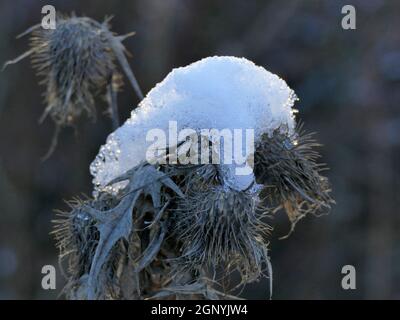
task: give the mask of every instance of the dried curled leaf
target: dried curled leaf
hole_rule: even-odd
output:
[[[71,232],[76,228],[76,217],[80,214],[84,214],[86,219],[90,219],[91,225],[95,227],[97,234],[97,240],[91,250],[92,257],[85,261],[86,266],[90,265],[89,269],[84,269],[88,274],[85,284],[88,299],[104,298],[104,279],[107,279],[107,268],[113,259],[113,251],[121,240],[129,242],[133,232],[139,232],[140,226],[143,213],[149,211],[144,209],[145,197],[151,197],[151,210],[155,211],[154,218],[147,227],[155,232],[147,247],[143,251],[136,263],[135,272],[139,273],[150,264],[158,253],[166,233],[166,224],[160,220],[169,202],[167,201],[162,205],[164,198],[161,190],[167,188],[173,191],[179,196],[183,196],[178,186],[167,176],[151,165],[143,164],[126,173],[111,183],[128,180],[128,184],[119,195],[118,200],[113,199],[111,206],[105,203],[109,201],[109,195],[103,193],[96,201],[79,202],[72,211],[72,215],[67,215],[68,219],[61,222],[56,230],[56,237],[63,240],[58,244],[67,256],[70,252],[68,250],[69,242],[80,238],[83,234]],[[82,272],[75,272],[75,277],[82,277]],[[103,209],[98,203],[104,203]],[[80,246],[74,250],[81,250]]]

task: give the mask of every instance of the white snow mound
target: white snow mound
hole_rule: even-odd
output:
[[[101,147],[99,153],[90,166],[90,171],[94,178],[93,182],[96,190],[101,190],[108,182],[145,160],[146,151],[153,142],[146,142],[146,135],[148,130],[157,128],[164,130],[168,135],[169,121],[177,121],[178,131],[184,128],[190,128],[198,131],[202,129],[254,129],[256,143],[263,133],[271,134],[276,129],[284,127],[293,132],[295,124],[293,104],[296,99],[294,91],[289,88],[285,81],[261,67],[244,58],[224,56],[215,56],[202,59],[187,66],[173,69],[163,81],[157,84],[140,103],[138,108],[132,111],[131,116],[125,123],[108,137],[106,144]]]

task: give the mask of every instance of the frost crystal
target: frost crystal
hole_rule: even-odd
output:
[[[168,133],[169,121],[177,121],[178,131],[186,128],[190,128],[200,132],[201,129],[254,129],[255,143],[260,140],[262,134],[272,135],[275,130],[284,128],[288,130],[287,134],[292,134],[295,128],[294,111],[292,107],[296,98],[295,94],[287,85],[285,81],[261,67],[244,58],[228,57],[215,57],[206,58],[184,67],[178,68],[169,73],[165,79],[154,87],[141,102],[138,108],[133,111],[130,118],[119,128],[111,134],[90,167],[91,173],[94,177],[93,183],[96,191],[104,190],[107,183],[145,160],[146,151],[152,142],[146,142],[146,134],[151,129],[161,129]],[[121,186],[113,185],[109,191],[114,192]],[[242,179],[247,186],[246,178]]]

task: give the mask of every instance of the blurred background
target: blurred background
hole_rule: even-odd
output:
[[[282,1],[140,0],[113,1],[103,0],[67,1],[1,0],[0,5],[0,64],[28,50],[28,38],[15,39],[16,35],[42,20],[41,7],[47,4],[54,5],[58,12],[86,15],[100,21],[107,15],[114,15],[112,30],[120,34],[135,30],[137,35],[124,42],[131,54],[130,64],[145,93],[165,77],[172,68],[186,65],[207,56],[216,55],[243,56],[284,78],[300,99],[296,105],[307,131],[317,131],[319,141],[324,144],[322,161],[328,163],[334,198],[337,203],[329,215],[318,218],[311,215],[299,222],[294,233],[286,240],[277,240],[289,231],[289,225],[283,213],[274,219],[275,231],[271,241],[271,257],[274,273],[274,299],[400,299],[400,168],[400,1],[352,0],[347,1],[317,0]],[[96,123],[83,119],[76,129],[65,129],[61,133],[56,151],[46,163],[40,160],[49,146],[55,126],[49,119],[39,126],[38,120],[44,108],[39,82],[27,59],[0,72],[0,299],[56,299],[63,285],[63,279],[58,269],[57,291],[41,289],[41,267],[48,264],[57,265],[57,253],[50,233],[55,209],[67,209],[64,200],[80,194],[91,194],[91,178],[88,167],[111,130],[111,119],[101,115],[107,104],[98,100],[99,117]],[[122,120],[126,119],[139,102],[127,83],[118,97]],[[343,30],[341,26],[341,8],[346,4],[354,4],[357,14],[357,30]],[[350,263],[357,271],[357,290],[343,290],[341,286],[341,268]],[[248,298],[263,299],[269,297],[267,280],[247,286],[243,295]]]

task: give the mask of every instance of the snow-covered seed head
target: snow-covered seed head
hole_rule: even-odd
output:
[[[94,177],[95,188],[100,192],[112,180],[146,159],[146,153],[153,142],[146,139],[149,130],[158,129],[168,134],[170,121],[176,121],[178,133],[184,129],[191,129],[200,134],[203,129],[214,129],[220,131],[226,130],[230,131],[252,129],[254,133],[254,143],[259,142],[263,134],[271,135],[275,130],[279,131],[285,129],[287,133],[293,134],[295,125],[293,105],[296,98],[294,93],[281,78],[256,65],[247,59],[232,57],[208,57],[184,67],[178,68],[169,73],[166,78],[152,89],[133,112],[125,124],[111,134],[91,165],[91,172]],[[168,144],[169,148],[176,146]],[[226,172],[228,178],[230,174]]]
[[[327,179],[320,175],[321,167],[316,162],[318,155],[312,148],[317,145],[296,126],[293,106],[297,96],[281,78],[243,58],[227,57],[209,57],[185,67],[175,69],[160,83],[152,89],[124,125],[110,135],[91,166],[96,192],[111,190],[118,193],[118,185],[110,189],[109,182],[144,160],[149,143],[145,136],[149,129],[156,128],[168,133],[169,121],[176,121],[178,130],[189,128],[199,132],[203,129],[210,128],[219,130],[254,129],[255,154],[245,154],[254,158],[253,172],[244,178],[235,176],[233,166],[222,163],[213,165],[216,177],[202,180],[201,184],[184,185],[189,200],[181,201],[175,216],[182,215],[182,221],[176,217],[178,234],[185,234],[183,245],[183,255],[198,255],[196,262],[216,264],[213,259],[225,259],[242,248],[256,248],[256,236],[252,238],[251,234],[257,234],[259,197],[263,197],[263,205],[268,213],[275,212],[279,208],[284,208],[293,224],[307,213],[314,213],[319,209],[329,207],[331,201]],[[244,250],[244,260],[254,259],[253,251]],[[236,228],[240,223],[243,237],[236,232],[224,232]],[[247,229],[245,221],[250,221]]]
[[[170,260],[171,269],[184,276],[191,275],[195,277],[212,274],[220,267],[226,276],[231,270],[239,270],[242,284],[252,281],[263,275],[264,268],[270,266],[267,254],[267,237],[271,229],[265,222],[265,218],[281,209],[286,210],[293,227],[297,221],[307,213],[316,213],[322,208],[328,208],[331,202],[327,179],[321,175],[321,166],[316,162],[318,155],[312,148],[317,144],[296,125],[293,106],[296,96],[283,80],[277,76],[243,58],[227,57],[209,57],[185,67],[173,70],[164,80],[151,90],[123,126],[111,134],[91,165],[91,172],[94,177],[94,194],[97,199],[105,194],[122,199],[120,206],[125,205],[131,180],[139,180],[154,184],[158,183],[143,170],[153,167],[155,177],[162,173],[170,179],[168,186],[173,185],[174,195],[164,191],[156,191],[157,199],[161,194],[165,197],[164,206],[158,201],[154,204],[155,208],[164,207],[156,217],[156,221],[165,218],[166,238],[161,242],[155,242],[160,252],[167,242],[176,249]],[[183,163],[147,164],[146,151],[151,143],[146,139],[148,130],[155,129],[168,134],[170,121],[176,121],[178,130],[187,129],[201,134],[206,129],[225,130],[250,129],[254,131],[254,151],[244,155],[246,159],[253,159],[250,174],[239,177],[235,174],[235,165],[225,163],[189,164]],[[168,138],[168,144],[159,148],[168,153],[166,158],[173,157],[175,150],[193,144],[185,139],[182,143]],[[213,148],[215,140],[210,139],[206,145],[211,144]],[[134,213],[142,217],[144,212],[139,210]],[[134,178],[141,171],[141,179]],[[149,226],[153,226],[152,219],[148,219]],[[111,210],[112,215],[118,210]]]

